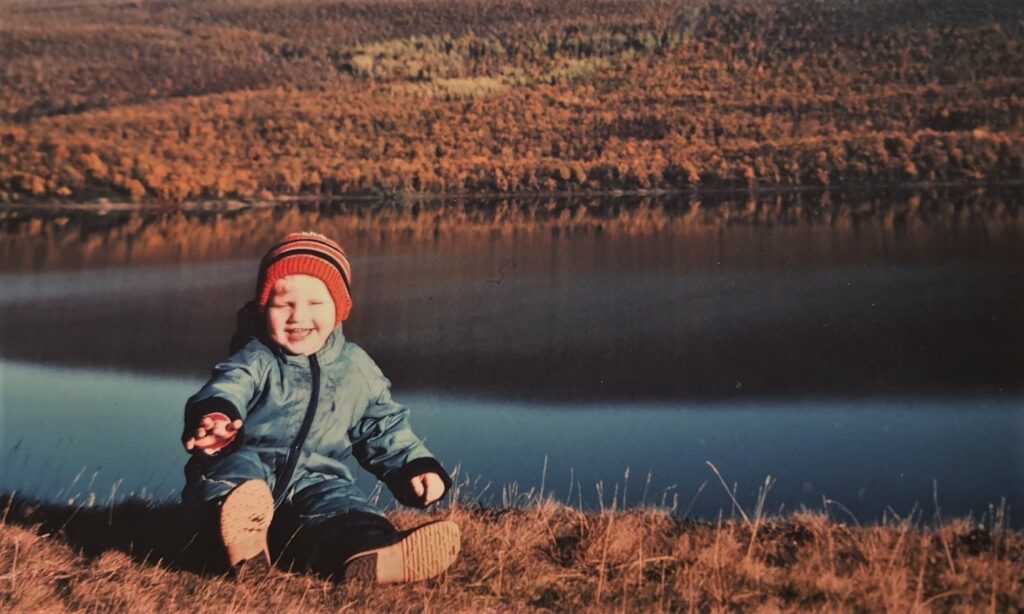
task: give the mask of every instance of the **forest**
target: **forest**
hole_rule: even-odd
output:
[[[880,185],[984,184],[1014,182],[1024,177],[1024,4],[1014,0],[916,2],[911,0],[658,0],[449,0],[272,0],[76,2],[0,0],[0,202],[105,199],[165,202],[409,194],[639,192]]]

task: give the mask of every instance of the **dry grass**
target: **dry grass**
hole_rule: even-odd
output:
[[[646,509],[586,513],[551,501],[536,501],[524,508],[486,509],[455,505],[428,517],[449,516],[463,527],[464,543],[461,558],[445,577],[416,585],[385,588],[338,584],[329,579],[279,572],[260,580],[240,584],[205,568],[197,547],[183,548],[189,534],[188,521],[173,508],[126,504],[112,508],[44,508],[13,500],[0,527],[0,609],[23,611],[174,611],[221,612],[275,610],[298,611],[697,611],[855,610],[913,612],[944,611],[1019,611],[1024,605],[1024,534],[1008,529],[999,513],[981,523],[959,520],[928,527],[904,519],[861,528],[838,523],[821,514],[804,511],[787,517],[699,523],[677,519],[664,510]],[[425,516],[410,511],[391,515],[402,528],[422,522]]]

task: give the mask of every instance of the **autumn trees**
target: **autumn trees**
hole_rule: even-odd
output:
[[[530,2],[364,0],[344,6],[287,0],[259,4],[233,3],[169,3],[118,8],[87,4],[65,13],[14,6],[0,30],[0,56],[6,67],[0,125],[0,198],[55,196],[73,198],[102,193],[165,200],[305,194],[576,191],[1014,180],[1024,175],[1024,7],[997,2],[982,16],[965,1],[945,0],[918,16],[900,0],[828,3],[801,0],[773,3]]]

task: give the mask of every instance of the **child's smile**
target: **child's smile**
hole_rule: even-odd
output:
[[[316,353],[324,344],[335,327],[335,305],[325,284],[317,278],[307,275],[292,275],[280,279],[274,284],[265,314],[268,333],[272,341],[290,354],[299,355],[308,355]]]
[[[293,328],[291,329],[285,329],[289,340],[297,342],[302,340],[314,330],[310,328]]]

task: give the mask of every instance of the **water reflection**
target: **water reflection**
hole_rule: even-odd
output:
[[[338,235],[353,255],[355,307],[346,333],[369,350],[393,380],[410,389],[455,390],[514,398],[561,399],[694,399],[717,400],[895,394],[1001,394],[1024,389],[1024,284],[1020,283],[1021,244],[1008,241],[1012,230],[992,232],[986,240],[942,226],[923,228],[905,238],[876,219],[848,232],[812,225],[790,227],[722,226],[707,232],[595,233],[456,234],[450,237],[379,241],[364,234]],[[258,257],[206,261],[183,257],[156,264],[1,274],[0,343],[4,356],[22,361],[198,376],[224,355],[236,309],[251,295]],[[195,233],[180,232],[183,253],[192,250],[188,237],[215,231],[233,235],[224,225],[250,226],[252,219],[201,223]],[[303,227],[332,231],[316,214],[303,214],[272,229],[275,234]]]
[[[507,244],[535,240],[544,243],[560,238],[571,241],[582,235],[647,238],[668,235],[687,238],[662,251],[662,258],[682,260],[695,267],[720,266],[809,267],[878,261],[933,263],[970,261],[1018,252],[1024,221],[1019,211],[1024,188],[939,189],[931,192],[889,190],[873,193],[711,194],[638,197],[554,198],[393,202],[369,201],[302,203],[272,208],[241,208],[212,202],[208,207],[183,210],[170,207],[131,208],[110,206],[51,209],[10,205],[0,208],[0,273],[255,258],[290,228],[314,228],[339,239],[355,254],[395,253],[418,254],[426,249],[464,253],[487,239]]]

